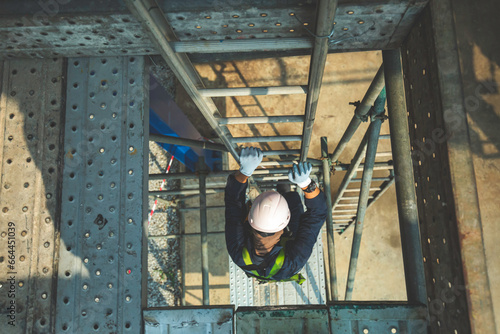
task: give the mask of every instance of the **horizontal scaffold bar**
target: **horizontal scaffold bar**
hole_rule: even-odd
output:
[[[280,95],[303,94],[307,94],[307,86],[277,86],[275,87],[246,87],[230,88],[208,89],[200,89],[199,91],[202,96],[209,97],[219,97],[242,96],[271,95]]]
[[[220,125],[246,124],[262,124],[279,123],[304,122],[304,116],[298,115],[291,115],[289,116],[267,116],[245,117],[241,117],[219,118],[218,120]]]
[[[309,38],[275,38],[261,39],[226,40],[204,41],[178,41],[169,43],[175,53],[215,53],[238,52],[269,51],[278,51],[302,49],[311,49],[313,45],[313,39]]]
[[[228,152],[228,149],[223,145],[209,142],[177,137],[164,135],[154,134],[149,134],[149,141],[153,141],[161,143],[171,144],[180,146],[195,147],[219,151]]]
[[[235,137],[231,138],[231,142],[236,143],[243,143],[264,142],[274,142],[295,141],[300,141],[302,140],[302,136],[298,135],[291,135],[289,136],[267,136],[245,137]]]

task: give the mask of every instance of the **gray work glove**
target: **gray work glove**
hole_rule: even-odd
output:
[[[260,148],[249,147],[247,148],[243,148],[240,154],[240,172],[246,176],[250,177],[255,170],[261,162],[263,158],[263,153]]]
[[[309,176],[312,170],[312,166],[311,163],[307,162],[301,162],[293,166],[293,168],[290,168],[288,175],[289,180],[293,183],[294,183],[301,188],[304,188],[308,186],[311,182],[311,180]]]

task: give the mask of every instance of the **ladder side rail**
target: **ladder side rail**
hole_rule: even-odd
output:
[[[335,14],[339,0],[320,0],[317,9],[316,19],[317,17],[316,34],[311,59],[310,65],[308,87],[308,92],[306,100],[305,119],[303,130],[303,138],[300,156],[300,161],[304,161],[307,159],[312,133],[320,92],[328,50],[329,37],[333,31]]]

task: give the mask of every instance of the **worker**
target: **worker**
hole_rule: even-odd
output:
[[[242,149],[240,156],[241,168],[235,173],[229,175],[225,191],[225,233],[227,250],[234,263],[244,270],[248,276],[256,277],[261,283],[272,281],[295,281],[300,284],[305,280],[299,273],[309,258],[316,240],[327,214],[327,209],[325,196],[309,176],[312,170],[311,164],[303,161],[289,170],[288,179],[303,190],[307,209],[305,213],[300,196],[297,192],[273,191],[267,191],[260,194],[254,201],[248,210],[245,201],[249,178],[262,161],[263,153],[259,148],[250,147]]]

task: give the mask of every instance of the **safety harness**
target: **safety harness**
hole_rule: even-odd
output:
[[[273,276],[279,272],[283,265],[285,257],[285,247],[287,238],[282,238],[279,244],[283,247],[279,252],[268,276],[264,277],[259,275],[257,270],[263,269],[268,266],[268,261],[263,261],[260,265],[256,265],[252,262],[250,254],[247,248],[243,247],[242,253],[244,262],[245,262],[246,266],[241,269],[249,270],[252,274],[247,273],[247,276],[254,277],[258,280],[260,284],[264,283],[275,282],[285,282],[294,281],[301,285],[306,279],[299,273],[294,275],[288,279],[274,280]]]

